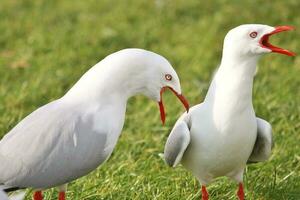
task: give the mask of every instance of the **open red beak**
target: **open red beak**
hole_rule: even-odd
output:
[[[169,87],[163,87],[160,92],[160,101],[158,102],[160,111],[161,120],[164,125],[165,121],[165,118],[166,116],[163,103],[162,99],[162,95],[163,93],[166,89],[170,89],[179,99],[182,103],[187,111],[188,113],[189,109],[189,104],[187,100],[182,94],[178,94],[173,88]]]
[[[273,52],[284,54],[290,56],[295,56],[296,54],[292,52],[285,49],[280,48],[273,45],[269,43],[269,38],[271,35],[285,31],[294,30],[294,28],[290,26],[277,26],[279,27],[275,27],[275,30],[269,33],[262,36],[259,42],[261,47],[269,49]]]

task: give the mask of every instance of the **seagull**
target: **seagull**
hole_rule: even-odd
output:
[[[161,121],[165,123],[165,112],[162,99],[162,93],[169,87],[188,110],[189,106],[188,102],[182,94],[179,78],[171,65],[164,57],[152,52],[140,49],[125,49],[109,55],[86,72],[74,86],[62,97],[39,108],[18,123],[0,142],[0,187],[5,191],[12,191],[16,189],[34,188],[34,200],[43,200],[42,190],[58,186],[59,192],[59,200],[65,200],[66,184],[87,174],[95,169],[109,158],[121,133],[124,122],[127,100],[134,95],[142,94],[158,103],[161,114]]]
[[[221,176],[225,176],[234,180],[240,185],[237,193],[239,200],[244,200],[243,181],[243,174],[247,163],[265,161],[270,157],[272,145],[272,128],[269,122],[256,116],[252,102],[252,94],[253,80],[256,69],[257,62],[262,55],[270,52],[274,52],[291,56],[295,55],[293,52],[277,47],[269,43],[269,37],[280,32],[294,29],[289,26],[283,26],[273,27],[265,25],[253,24],[246,24],[237,27],[229,31],[224,40],[222,60],[210,86],[207,94],[203,103],[193,106],[188,113],[184,113],[178,120],[174,126],[169,136],[165,145],[163,157],[165,161],[169,166],[174,167],[180,163],[195,176],[202,186],[202,200],[208,200],[209,196],[205,186],[210,183],[216,178]]]

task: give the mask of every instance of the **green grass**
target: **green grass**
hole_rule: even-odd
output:
[[[143,48],[157,52],[169,59],[181,78],[183,90],[192,105],[198,104],[203,100],[213,72],[220,61],[223,38],[228,30],[238,25],[246,23],[259,23],[273,25],[292,25],[298,28],[297,32],[284,33],[273,38],[274,43],[292,50],[299,52],[300,4],[299,0],[274,1],[267,3],[261,0],[233,1],[219,0],[214,1],[186,0],[126,0],[76,1],[41,1],[1,0],[0,7],[0,136],[6,133],[21,119],[40,106],[62,96],[86,70],[107,55],[120,49],[131,47]],[[106,163],[89,175],[76,181],[69,185],[68,199],[81,200],[107,199],[120,200],[140,199],[175,200],[183,199],[188,200],[200,199],[199,185],[193,176],[181,167],[171,169],[165,165],[158,155],[162,150],[170,129],[183,110],[179,102],[168,93],[165,97],[168,115],[166,125],[162,126],[159,119],[159,113],[156,104],[141,96],[130,99],[123,133],[112,156]],[[248,200],[300,200],[300,77],[300,57],[293,58],[276,54],[266,55],[261,61],[258,74],[255,80],[254,93],[254,104],[257,114],[271,122],[274,130],[275,146],[272,157],[268,162],[249,166],[245,177],[246,195]],[[236,185],[222,177],[208,187],[212,200],[235,199]],[[48,190],[45,194],[46,200],[56,199],[57,190]],[[27,200],[31,199],[29,190]]]

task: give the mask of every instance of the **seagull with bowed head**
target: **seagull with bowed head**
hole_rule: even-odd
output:
[[[66,184],[87,174],[92,171],[109,158],[117,142],[122,130],[124,122],[127,100],[134,95],[142,94],[159,103],[162,123],[165,123],[165,113],[161,94],[168,88],[175,93],[188,111],[189,107],[188,102],[182,94],[179,78],[171,65],[164,57],[152,52],[140,49],[125,49],[109,55],[85,73],[77,83],[61,98],[39,108],[18,123],[0,142],[0,187],[6,191],[10,191],[21,188],[35,188],[34,200],[44,199],[41,190],[59,186],[59,200],[65,200]]]

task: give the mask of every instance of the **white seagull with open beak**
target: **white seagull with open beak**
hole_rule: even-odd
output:
[[[155,53],[140,49],[125,49],[108,56],[89,70],[63,97],[40,108],[29,115],[13,128],[0,142],[0,188],[9,191],[20,188],[35,188],[34,199],[39,200],[43,199],[41,190],[57,186],[60,188],[59,200],[65,200],[66,184],[91,172],[110,157],[122,130],[124,122],[127,100],[137,94],[142,94],[159,103],[163,123],[165,116],[161,95],[166,88],[170,88],[176,95],[188,110],[189,106],[187,101],[181,93],[180,81],[174,69],[165,58]]]
[[[231,30],[225,37],[221,64],[210,86],[204,102],[191,108],[189,113],[184,113],[176,123],[167,140],[164,151],[164,159],[168,165],[174,167],[181,162],[183,166],[193,173],[202,185],[202,200],[208,200],[208,194],[205,186],[214,179],[221,176],[226,176],[236,181],[239,185],[238,196],[240,200],[244,200],[243,184],[243,174],[247,163],[265,161],[270,157],[272,145],[272,129],[270,124],[266,121],[260,118],[256,117],[252,102],[252,94],[253,80],[259,58],[265,53],[274,52],[284,54],[290,56],[294,56],[295,54],[287,50],[274,46],[269,43],[269,37],[274,34],[284,31],[292,30],[293,28],[289,26],[272,27],[265,25],[249,24],[251,25],[242,25]]]

